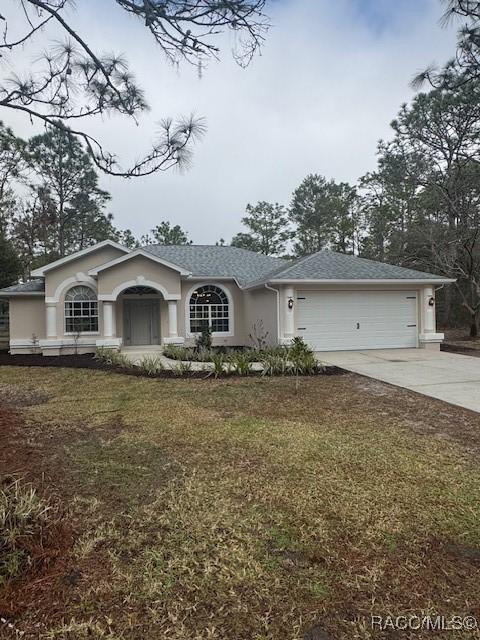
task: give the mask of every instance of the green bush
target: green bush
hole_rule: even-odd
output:
[[[317,362],[313,351],[304,341],[302,337],[295,337],[288,349],[288,359],[292,373],[296,375],[310,375],[316,372],[317,368]]]
[[[0,492],[0,586],[10,578],[18,574],[30,564],[32,558],[29,549],[41,543],[44,529],[53,521],[54,510],[52,506],[38,496],[34,488],[17,480],[4,481]]]
[[[208,323],[204,321],[201,332],[196,338],[195,343],[195,347],[197,350],[201,349],[205,349],[210,350],[212,346],[212,332],[210,327]]]

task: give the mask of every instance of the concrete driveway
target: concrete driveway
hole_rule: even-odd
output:
[[[444,352],[430,351],[422,349],[392,349],[387,350],[322,352],[317,354],[319,360],[338,367],[417,392],[456,405],[467,408],[480,413],[480,358]]]

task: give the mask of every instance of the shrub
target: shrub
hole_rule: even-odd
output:
[[[229,360],[235,372],[242,376],[247,375],[251,372],[252,368],[251,364],[252,362],[251,358],[251,354],[247,351],[244,352],[241,351],[233,353],[230,357]]]
[[[206,347],[195,348],[192,353],[193,357],[191,359],[198,362],[209,362],[213,361],[213,358],[218,352]]]
[[[191,350],[187,348],[175,345],[165,345],[163,348],[163,355],[168,358],[175,360],[185,360],[189,359],[188,352]]]
[[[137,366],[141,371],[147,375],[153,376],[164,370],[164,366],[159,356],[145,355],[140,361]]]
[[[17,480],[4,481],[3,486],[0,490],[0,586],[8,579],[18,574],[31,563],[32,557],[30,551],[36,545],[41,544],[44,529],[52,522],[53,508],[44,500],[39,497],[34,488]]]
[[[199,349],[191,347],[182,347],[171,345],[164,346],[163,353],[168,359],[198,362],[212,362],[213,356],[218,352],[204,347],[199,348]]]
[[[126,368],[130,367],[131,363],[127,356],[115,350],[101,347],[99,347],[96,352],[94,356],[95,359],[103,363],[108,365],[121,367]]]
[[[196,338],[195,342],[195,346],[197,350],[202,349],[211,349],[212,345],[212,334],[211,329],[208,323],[204,321],[201,332]]]
[[[287,374],[289,370],[288,353],[284,348],[282,353],[271,353],[267,352],[263,354],[260,360],[263,366],[263,370],[262,375],[268,375],[272,376],[277,375],[283,375]]]
[[[292,341],[292,343],[288,349],[288,358],[293,375],[307,375],[315,373],[317,369],[317,362],[313,351],[304,341],[302,337],[295,337]]]

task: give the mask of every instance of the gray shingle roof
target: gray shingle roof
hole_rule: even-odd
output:
[[[191,272],[194,277],[220,277],[235,278],[242,287],[253,281],[263,278],[271,272],[286,264],[285,260],[270,257],[244,249],[228,246],[190,245],[148,245],[142,248],[151,253]]]
[[[324,250],[294,261],[268,275],[268,281],[279,280],[300,280],[304,279],[335,280],[366,280],[371,279],[390,280],[408,280],[413,279],[430,281],[435,280],[444,281],[445,277],[415,270],[335,252]]]
[[[295,260],[286,260],[267,256],[243,249],[229,246],[187,245],[149,245],[142,248],[150,253],[187,270],[194,276],[209,278],[235,278],[241,286],[254,286],[277,280],[406,280],[445,281],[444,277],[436,275],[326,250]],[[0,295],[38,293],[44,292],[45,284],[43,279],[37,279],[29,282],[15,285],[0,290]]]
[[[33,293],[40,293],[45,291],[45,283],[43,279],[38,279],[23,283],[17,284],[1,289],[0,288],[0,293],[26,293],[24,294]]]

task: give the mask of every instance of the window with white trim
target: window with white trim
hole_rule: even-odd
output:
[[[190,333],[199,333],[206,325],[210,327],[212,333],[227,333],[230,327],[229,312],[229,303],[228,298],[223,289],[214,285],[207,285],[197,288],[192,294],[189,302],[190,318]]]
[[[68,291],[65,297],[65,333],[72,333],[98,332],[98,303],[96,294],[90,287],[84,286],[75,286]]]

